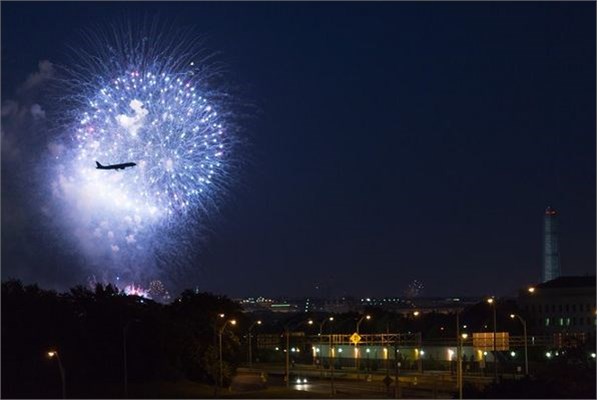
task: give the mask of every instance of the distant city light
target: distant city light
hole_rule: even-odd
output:
[[[510,355],[512,356],[510,357],[515,357],[516,355],[517,354],[513,351],[511,351]]]
[[[552,353],[550,352],[546,352],[546,354],[545,354],[547,358],[551,358],[552,357]]]

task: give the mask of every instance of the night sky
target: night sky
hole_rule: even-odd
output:
[[[565,275],[596,274],[596,3],[566,3],[258,3],[135,3],[2,3],[2,101],[19,96],[20,89],[42,60],[63,64],[66,43],[76,40],[82,28],[121,16],[158,15],[179,24],[194,27],[226,67],[226,76],[246,107],[240,133],[243,143],[235,157],[243,164],[216,215],[208,219],[206,240],[198,244],[198,256],[186,279],[187,286],[234,296],[257,295],[322,295],[328,285],[332,295],[398,295],[415,278],[425,284],[424,296],[453,295],[513,294],[522,285],[539,281],[542,269],[542,225],[544,209],[550,204],[559,210],[561,264]],[[86,273],[52,250],[52,242],[62,238],[40,229],[36,207],[27,202],[29,187],[18,173],[23,164],[35,163],[45,140],[13,127],[2,130],[2,278],[14,277],[61,289],[85,280]],[[5,106],[3,102],[3,126],[10,126]]]

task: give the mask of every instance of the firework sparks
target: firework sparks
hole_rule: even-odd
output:
[[[101,260],[122,271],[138,272],[152,264],[154,255],[177,242],[185,242],[182,238],[200,219],[198,213],[214,203],[225,179],[230,139],[226,128],[228,123],[219,110],[223,108],[206,83],[206,68],[200,68],[192,60],[196,54],[188,39],[174,35],[167,41],[159,35],[152,41],[142,34],[115,39],[126,44],[108,42],[94,43],[98,51],[93,62],[68,70],[67,86],[72,89],[71,103],[66,114],[69,120],[64,135],[53,147],[52,174],[52,192],[64,210],[59,217],[73,232],[88,254],[93,254],[95,261]],[[121,171],[96,170],[96,161],[104,165],[132,162],[137,166]]]
[[[148,290],[144,288],[141,286],[136,286],[135,284],[131,284],[124,287],[123,291],[124,293],[129,296],[137,296],[149,299],[150,297]]]

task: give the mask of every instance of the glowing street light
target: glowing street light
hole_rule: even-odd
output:
[[[248,352],[249,366],[252,366],[252,330],[255,325],[261,325],[262,321],[261,320],[257,320],[252,323],[249,328],[248,333]]]
[[[290,353],[290,330],[296,328],[304,323],[308,323],[310,325],[314,324],[312,320],[304,320],[299,322],[292,326],[291,327],[291,322],[287,323],[284,327],[286,339],[286,349],[283,351],[286,352],[285,363],[285,378],[286,386],[289,390],[290,386],[289,371],[289,367],[290,359],[289,361]]]
[[[224,386],[223,385],[223,369],[222,350],[222,339],[223,333],[226,328],[229,324],[233,326],[237,323],[235,319],[233,319],[225,322],[222,326],[219,331],[219,356],[220,378],[220,387]]]
[[[528,350],[527,325],[525,319],[524,319],[520,316],[516,314],[510,314],[510,318],[513,319],[518,318],[521,323],[523,327],[524,337],[524,342],[525,364],[525,374],[529,376],[528,363]]]
[[[463,345],[464,339],[465,341],[468,337],[468,333],[463,333],[460,335],[461,339],[459,345],[457,357],[457,372],[459,383],[459,399],[463,399],[463,372],[462,367]]]
[[[536,287],[530,287],[527,289],[529,293],[534,293],[536,289],[534,288]]]
[[[494,298],[495,297],[490,297],[486,299],[487,303],[491,305],[493,310],[493,329],[494,327],[493,334],[493,344],[494,364],[495,382],[498,383],[498,376],[497,355],[496,336],[497,330],[496,307],[496,302]]]
[[[331,316],[330,316],[319,323],[319,335],[318,333],[319,339],[319,343],[321,347],[322,345],[322,331],[325,323],[329,321],[329,322],[333,322],[335,317]],[[320,374],[322,378],[323,376],[323,356],[319,351],[319,364]]]
[[[60,358],[58,351],[54,350],[52,350],[47,352],[47,356],[50,358],[56,358],[58,362],[59,369],[61,378],[62,390],[62,398],[66,400],[66,390],[65,375],[65,371]]]
[[[355,345],[355,364],[357,376],[358,380],[360,375],[359,367],[359,363],[360,363],[359,359],[358,342],[355,342],[354,347]],[[369,320],[371,319],[371,315],[366,315],[362,316],[357,322],[356,327],[356,333],[358,336],[361,323],[366,319]]]

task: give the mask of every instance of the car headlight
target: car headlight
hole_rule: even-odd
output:
[[[297,385],[298,384],[302,383],[300,378],[299,377],[296,381]]]
[[[308,382],[306,378],[304,378],[303,381],[303,383],[307,383]]]

